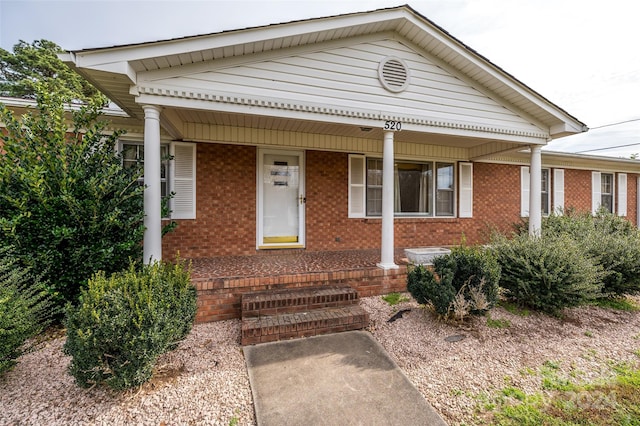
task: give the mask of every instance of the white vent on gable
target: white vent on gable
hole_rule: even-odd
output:
[[[406,89],[409,83],[410,77],[409,69],[404,61],[396,57],[386,57],[379,63],[378,73],[379,79],[385,89],[395,93],[400,92]]]

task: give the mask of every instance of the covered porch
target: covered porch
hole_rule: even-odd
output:
[[[405,289],[406,269],[397,248],[455,244],[464,235],[476,243],[485,224],[507,223],[528,215],[531,234],[539,232],[541,218],[541,148],[551,140],[587,130],[585,125],[408,6],[161,41],[69,52],[61,57],[127,112],[142,134],[128,136],[144,151],[144,262],[173,258],[174,253],[194,260],[194,281],[200,293],[198,321],[237,317],[243,292],[339,283],[351,286],[364,296]],[[176,220],[179,224],[174,234],[162,238],[163,219]],[[174,193],[167,218],[161,209],[163,193]],[[509,155],[527,152],[527,163],[513,162]]]
[[[347,285],[355,289],[360,297],[364,297],[406,290],[407,263],[402,249],[395,249],[394,260],[399,267],[392,270],[385,270],[377,267],[380,257],[380,251],[375,249],[363,250],[324,251],[312,252],[304,250],[262,251],[255,255],[233,256],[222,256],[190,259],[192,271],[192,280],[198,292],[198,311],[196,321],[203,322],[235,318],[240,316],[242,294],[250,292],[280,289],[295,289],[320,286]]]

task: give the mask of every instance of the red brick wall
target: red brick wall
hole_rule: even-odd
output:
[[[592,172],[588,170],[579,170],[565,169],[565,209],[574,209],[578,212],[591,211],[592,207],[591,193],[592,177]]]
[[[627,219],[637,227],[637,198],[638,176],[640,175],[634,174],[627,174]]]
[[[492,227],[508,231],[513,223],[519,221],[520,207],[520,168],[516,166],[476,163],[474,167],[474,217],[461,219],[431,218],[395,219],[395,247],[407,247],[458,244],[463,236],[468,243],[486,242]],[[307,250],[318,250],[375,248],[380,246],[381,232],[381,219],[348,219],[348,155],[340,153],[308,151],[306,164],[307,188]],[[503,188],[513,188],[506,192]]]
[[[255,254],[256,224],[256,147],[215,144],[199,144],[197,154],[197,220],[181,220],[176,231],[166,236],[163,241],[164,257],[171,258],[179,251],[182,257],[205,257],[222,255]],[[520,166],[483,163],[474,163],[474,193],[473,218],[449,219],[441,218],[395,219],[395,247],[400,248],[408,247],[458,244],[463,236],[469,244],[487,242],[491,228],[510,232],[513,224],[520,221]],[[380,246],[381,230],[381,219],[348,219],[348,155],[344,153],[317,151],[306,151],[306,248],[310,251],[376,248]],[[591,209],[591,171],[565,169],[565,206],[582,211]],[[636,220],[636,175],[628,174],[628,217],[634,224]]]
[[[183,258],[191,258],[230,255],[251,254],[255,253],[256,207],[256,147],[215,144],[198,144],[197,148],[196,181],[197,206],[196,220],[178,220],[178,226],[175,231],[166,235],[163,239],[163,257],[169,259],[174,258],[178,251]]]

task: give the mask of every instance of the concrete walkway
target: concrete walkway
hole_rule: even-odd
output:
[[[309,425],[447,425],[395,364],[384,349],[369,333],[362,330],[342,333],[243,347],[253,395],[258,426]]]

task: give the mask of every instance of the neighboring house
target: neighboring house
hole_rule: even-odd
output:
[[[379,248],[381,269],[395,269],[394,248],[451,245],[462,241],[483,242],[490,227],[507,230],[523,216],[530,216],[530,233],[539,232],[541,216],[562,207],[593,211],[601,205],[637,224],[639,161],[540,151],[549,141],[588,130],[584,124],[458,40],[408,6],[154,42],[67,52],[62,58],[131,116],[131,131],[121,143],[145,147],[145,259],[173,258],[178,251],[183,258],[254,254],[283,248],[316,251]],[[175,231],[161,239],[160,197],[168,191],[174,192],[172,218],[180,224]],[[170,153],[174,159],[161,165],[162,152]]]

